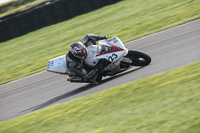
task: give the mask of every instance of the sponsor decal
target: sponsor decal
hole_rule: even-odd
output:
[[[115,63],[111,65],[110,64],[109,68],[112,69],[116,67],[117,65]]]

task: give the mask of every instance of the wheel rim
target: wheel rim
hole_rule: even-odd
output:
[[[144,58],[138,57],[132,57],[131,59],[133,62],[133,64],[141,66],[145,66],[147,63],[147,62]]]

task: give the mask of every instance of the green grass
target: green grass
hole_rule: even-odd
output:
[[[54,105],[43,110],[34,112],[25,116],[19,117],[19,118],[0,123],[0,132],[22,132],[27,133],[36,132],[41,132],[56,133],[54,132],[64,133],[68,132],[75,133],[146,133],[154,132],[165,133],[200,133],[200,92],[200,61],[181,68],[173,70],[150,77],[116,87],[82,98],[67,103]]]
[[[24,77],[29,75],[46,69],[46,63],[48,59],[67,53],[70,44],[75,41],[79,40],[87,34],[90,33],[102,35],[117,36],[124,42],[139,38],[180,24],[196,19],[200,17],[200,0],[169,0],[165,1],[151,0],[125,0],[109,6],[108,6],[81,16],[76,17],[70,20],[47,27],[28,34],[23,36],[0,44],[0,84],[4,84],[4,83]]]
[[[21,10],[24,10],[35,6],[45,1],[48,1],[46,0],[11,0],[11,1],[4,3],[1,5],[0,6],[0,17],[3,17],[10,14],[17,12]]]

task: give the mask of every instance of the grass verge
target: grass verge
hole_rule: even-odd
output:
[[[4,84],[4,83],[24,77],[29,75],[46,69],[46,63],[48,59],[67,53],[69,46],[71,43],[79,40],[87,34],[90,33],[113,36],[118,36],[123,42],[127,42],[168,28],[177,25],[196,19],[200,17],[200,0],[170,0],[166,1],[148,0],[143,1],[139,0],[125,0],[115,4],[102,8],[84,15],[79,16],[67,21],[50,26],[36,31],[23,36],[0,44],[1,49],[0,50],[0,84]]]
[[[173,70],[150,77],[109,89],[74,101],[62,104],[58,104],[43,110],[44,111],[37,111],[22,117],[8,121],[0,123],[0,132],[44,132],[53,133],[57,132],[64,133],[68,132],[77,133],[82,132],[95,133],[106,132],[111,133],[115,132],[120,133],[127,133],[140,132],[147,133],[151,132],[190,133],[200,133],[200,108],[199,104],[200,98],[200,61],[181,68]]]
[[[17,12],[21,10],[26,10],[24,9],[30,8],[39,4],[45,1],[48,1],[46,0],[11,0],[11,1],[4,3],[1,5],[0,6],[0,17],[3,17],[10,14]]]

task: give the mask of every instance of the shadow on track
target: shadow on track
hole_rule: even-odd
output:
[[[104,80],[103,80],[98,84],[88,84],[78,88],[70,92],[68,92],[64,94],[61,95],[49,100],[46,102],[31,108],[27,109],[21,112],[29,111],[30,109],[32,113],[32,111],[36,111],[36,110],[44,108],[57,102],[64,99],[72,96],[83,92],[98,86],[102,84],[106,83],[110,81],[118,78],[130,73],[138,70],[144,67],[140,67],[129,71],[126,71],[115,76],[113,76]]]

